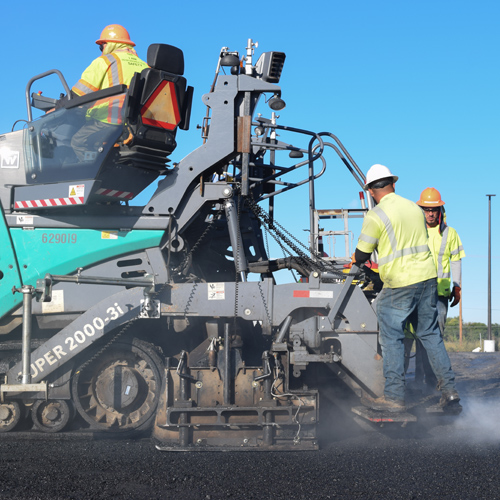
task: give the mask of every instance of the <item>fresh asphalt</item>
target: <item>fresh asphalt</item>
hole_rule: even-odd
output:
[[[386,425],[382,428],[354,420],[342,411],[332,412],[331,417],[323,423],[322,448],[316,452],[159,452],[149,439],[103,439],[88,433],[68,433],[57,436],[22,433],[0,435],[0,499],[207,499],[354,499],[444,499],[499,498],[500,426],[497,422],[500,398],[498,369],[500,354],[451,355],[465,409],[459,417],[431,417],[403,427]]]

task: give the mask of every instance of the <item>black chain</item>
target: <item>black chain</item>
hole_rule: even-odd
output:
[[[187,322],[188,326],[189,324],[189,320],[187,316],[188,311],[192,301],[195,294],[196,288],[198,284],[199,283],[195,282],[190,292],[184,311],[184,317]]]
[[[233,323],[234,333],[236,333],[236,328],[238,311],[239,293],[239,283],[241,279],[239,265],[239,251],[241,243],[240,222],[241,198],[240,190],[238,190],[237,217],[237,223],[236,248],[234,253],[235,273],[235,287],[234,310],[234,318]],[[228,221],[227,221],[229,226],[229,219]],[[227,345],[225,348],[229,348]]]
[[[311,270],[315,267],[313,261],[288,238],[284,232],[279,231],[277,222],[272,222],[268,214],[260,206],[247,199],[247,203],[254,214],[262,223],[271,236],[274,238],[278,245],[282,248],[283,252],[291,256],[293,255],[291,251],[286,248],[283,242],[292,250],[294,251],[305,268]]]
[[[285,247],[283,242],[295,253],[302,266],[310,272],[317,270],[322,271],[327,271],[340,277],[345,279],[345,275],[336,269],[330,264],[325,261],[318,255],[314,255],[317,260],[311,258],[299,248],[299,245],[308,251],[308,248],[280,224],[270,218],[269,214],[260,206],[252,200],[247,198],[246,202],[249,207],[257,218],[261,221],[265,228],[282,249],[284,253],[293,256],[292,252]]]
[[[270,328],[271,330],[272,328],[272,322],[270,314],[268,309],[263,290],[262,291],[261,281],[258,281],[258,286],[261,297],[265,311]]]
[[[218,219],[223,209],[223,204],[221,203],[216,213],[209,222],[203,232],[190,250],[186,255],[182,262],[173,270],[173,273],[180,273],[182,272],[195,251],[197,250],[200,245],[202,241],[211,230],[214,226],[214,222]]]

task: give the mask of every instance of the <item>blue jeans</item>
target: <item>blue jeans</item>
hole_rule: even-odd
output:
[[[436,379],[429,362],[427,354],[420,342],[416,342],[416,361],[415,382],[422,384],[425,376],[425,383],[432,386],[436,387]],[[438,325],[442,336],[443,336],[447,317],[448,305],[448,298],[443,296],[438,295],[437,307],[438,319]]]
[[[411,313],[415,311],[417,319],[416,335],[420,340],[426,351],[432,368],[437,378],[441,390],[448,392],[455,391],[454,375],[438,324],[437,301],[437,283],[435,278],[411,285],[398,288],[384,288],[377,299],[377,313],[380,333],[379,340],[382,348],[384,377],[386,378],[384,393],[386,397],[404,401],[405,393],[404,356],[404,326]]]
[[[440,330],[442,335],[444,335],[444,331],[447,318],[448,304],[448,298],[443,296],[438,296],[437,308],[438,314],[438,322]]]

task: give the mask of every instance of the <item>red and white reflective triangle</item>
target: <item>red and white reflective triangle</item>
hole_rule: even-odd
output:
[[[57,198],[49,199],[35,200],[15,201],[15,209],[32,208],[39,208],[60,206],[75,205],[80,205],[84,203],[84,197],[69,197],[65,198]]]
[[[293,297],[296,298],[333,298],[333,291],[307,290],[294,290],[293,293]]]
[[[122,199],[130,199],[134,197],[134,195],[132,192],[128,192],[115,190],[101,188],[96,191],[96,194],[99,195],[103,196],[114,197]]]

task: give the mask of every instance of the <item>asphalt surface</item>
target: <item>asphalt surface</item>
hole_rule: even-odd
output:
[[[81,433],[50,436],[43,434],[12,433],[0,435],[0,499],[227,499],[326,499],[330,498],[395,499],[491,499],[500,497],[500,425],[498,421],[500,406],[500,353],[451,355],[465,409],[459,417],[433,417],[402,427],[359,425],[351,416],[338,411],[325,424],[321,450],[316,452],[206,452],[194,453],[157,451],[150,439],[100,439],[93,435]]]

